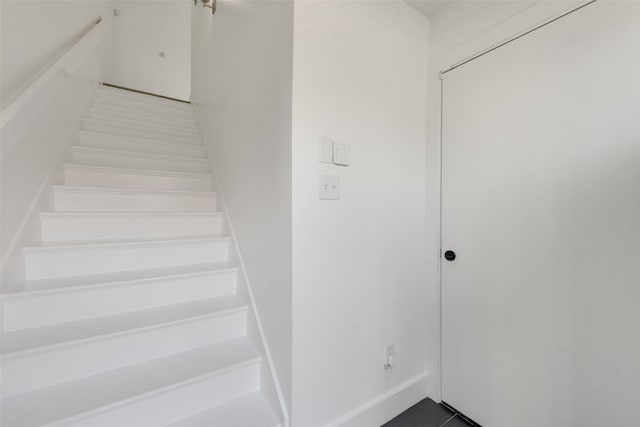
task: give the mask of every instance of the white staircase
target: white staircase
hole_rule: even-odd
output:
[[[61,184],[51,187],[46,210],[39,214],[41,244],[23,248],[26,280],[22,286],[2,294],[2,407],[0,424],[4,427],[65,426],[100,427],[278,427],[282,423],[261,392],[261,373],[265,368],[262,353],[246,335],[250,306],[237,295],[238,268],[229,262],[230,238],[224,235],[224,214],[218,211],[208,162],[188,104],[101,86],[80,127],[60,173]]]

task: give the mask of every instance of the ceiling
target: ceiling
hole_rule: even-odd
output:
[[[454,0],[404,0],[417,11],[425,16],[430,17],[434,16],[442,7]]]

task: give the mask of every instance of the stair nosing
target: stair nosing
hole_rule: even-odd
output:
[[[139,327],[101,334],[93,335],[88,337],[61,342],[2,354],[0,360],[3,362],[20,358],[29,355],[39,354],[56,350],[67,347],[71,347],[104,340],[110,338],[135,334],[150,330],[163,328],[201,320],[206,318],[215,317],[242,312],[247,312],[250,306],[245,302],[237,299],[239,305],[236,307],[224,309],[212,312],[184,318]],[[70,323],[83,322],[81,320],[69,322]],[[64,325],[64,323],[56,325],[59,326]],[[129,314],[129,312],[119,314]],[[165,308],[171,306],[164,306]],[[18,333],[20,331],[13,331]]]
[[[90,122],[94,122],[97,124],[104,125],[116,129],[132,129],[138,131],[154,133],[164,136],[168,136],[189,139],[196,141],[200,141],[200,135],[196,133],[175,132],[166,130],[156,130],[148,128],[140,127],[133,125],[122,124],[106,123],[100,120],[86,117],[82,119],[83,123]],[[83,130],[88,130],[86,129],[80,129]]]
[[[140,115],[147,116],[167,118],[171,119],[188,121],[195,124],[193,113],[184,112],[185,114],[180,113],[176,114],[173,112],[162,109],[137,108],[133,105],[120,103],[102,99],[98,99],[93,102],[89,108],[102,109],[108,111],[125,112],[123,113],[131,114],[140,113]]]
[[[77,163],[65,163],[63,166],[64,169],[81,169],[93,171],[99,171],[120,174],[133,174],[153,176],[178,177],[192,177],[206,179],[213,179],[213,174],[206,172],[186,172],[178,171],[143,169],[103,166],[89,165]]]
[[[121,150],[115,150],[106,148],[90,147],[79,145],[72,145],[70,148],[74,151],[92,151],[98,153],[118,155],[128,157],[134,157],[183,162],[187,162],[204,163],[208,165],[208,160],[205,158],[187,157],[162,154],[149,153],[145,153],[137,151]]]
[[[217,192],[211,191],[178,190],[150,189],[136,188],[114,187],[84,186],[56,185],[52,185],[50,189],[54,192],[83,193],[99,193],[122,194],[136,194],[145,193],[151,195],[165,195],[169,194],[173,196],[195,197],[211,197],[217,195]]]
[[[78,243],[72,243],[58,242],[46,245],[32,246],[26,246],[21,249],[25,252],[37,252],[60,251],[70,250],[103,248],[107,249],[118,249],[124,247],[131,247],[136,248],[148,246],[156,247],[167,246],[184,243],[192,243],[230,240],[230,236],[214,236],[209,237],[199,237],[167,239],[160,239],[120,241],[115,241],[111,242],[105,241],[98,243],[89,241]]]
[[[66,418],[56,420],[46,424],[41,427],[52,427],[61,426],[73,421],[77,421],[92,415],[97,415],[112,409],[128,405],[177,389],[228,373],[237,370],[257,364],[262,362],[262,357],[258,352],[255,357],[245,361],[229,365],[211,372],[192,378],[172,384],[168,386],[162,387],[119,401],[114,402],[91,409]]]
[[[191,112],[192,108],[190,104],[171,102],[158,101],[154,99],[148,99],[139,97],[123,96],[119,96],[119,94],[113,94],[103,90],[98,90],[94,98],[95,101],[107,101],[119,103],[132,103],[145,106],[150,108],[157,107],[178,112],[184,112],[186,113]]]
[[[40,217],[51,218],[63,218],[68,217],[72,218],[83,217],[136,217],[159,216],[165,217],[180,216],[205,217],[220,217],[224,215],[224,211],[85,211],[43,211],[39,213]]]
[[[44,289],[12,291],[0,294],[0,300],[9,300],[34,297],[35,296],[81,292],[89,290],[111,287],[122,287],[147,282],[170,279],[203,276],[214,274],[220,274],[238,270],[239,266],[229,266],[221,268],[216,268],[194,272],[179,273],[126,280],[117,280],[91,284]]]
[[[83,129],[78,129],[77,131],[78,133],[95,135],[111,138],[118,139],[127,139],[134,140],[142,142],[163,145],[168,145],[184,147],[184,146],[191,147],[205,148],[205,146],[201,144],[185,143],[178,142],[162,141],[134,136],[123,135],[113,134],[95,131]]]
[[[120,110],[110,109],[102,107],[96,106],[89,106],[87,110],[87,114],[92,115],[101,115],[108,116],[111,118],[117,118],[128,119],[137,118],[132,116],[129,112]],[[193,118],[177,118],[173,116],[169,115],[164,115],[167,117],[157,117],[158,122],[165,119],[170,120],[174,119],[175,123],[170,123],[177,125],[185,125],[188,127],[195,127],[196,124]],[[153,117],[153,113],[148,115]],[[162,123],[169,124],[168,122],[164,122]]]
[[[105,123],[111,125],[121,125],[139,127],[146,130],[165,132],[172,132],[197,136],[199,136],[198,131],[194,124],[193,128],[179,126],[172,124],[165,124],[147,121],[135,118],[123,118],[104,115],[101,117],[95,117],[91,115],[85,115],[82,119]]]
[[[165,106],[169,108],[173,108],[180,110],[189,111],[191,107],[190,103],[158,97],[151,95],[140,93],[130,92],[122,93],[103,88],[99,88],[96,92],[96,97],[105,96],[109,98],[114,98],[118,100],[129,100],[146,104]]]

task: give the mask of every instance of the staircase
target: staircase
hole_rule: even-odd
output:
[[[246,334],[251,307],[237,295],[238,267],[230,263],[230,237],[223,234],[225,216],[218,210],[205,150],[198,136],[191,107],[187,104],[107,87],[100,87],[79,128],[57,179],[62,185],[53,185],[39,217],[42,244],[23,248],[26,280],[22,286],[2,294],[2,427],[68,426],[97,427],[277,427],[282,423],[261,392],[262,352]]]

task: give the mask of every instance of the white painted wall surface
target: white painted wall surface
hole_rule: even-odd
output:
[[[440,399],[439,365],[440,361],[439,279],[440,191],[440,86],[439,73],[457,62],[476,54],[570,9],[581,2],[576,0],[556,1],[525,0],[514,2],[488,1],[452,1],[437,12],[430,20],[428,91],[426,165],[427,169],[427,238],[428,246],[426,264],[428,281],[426,310],[428,318],[426,323],[428,340],[427,370],[434,373],[429,384],[429,396],[436,400]]]
[[[100,16],[110,25],[112,12],[112,1],[91,1],[1,0],[0,5],[0,97],[3,108],[31,83],[78,40],[92,26],[95,19]]]
[[[425,383],[427,344],[424,331],[427,318],[425,259],[425,130],[428,21],[402,1],[370,2],[336,1],[325,2],[303,1],[295,2],[293,117],[293,427],[312,427],[332,425],[377,426],[427,395]],[[319,142],[323,134],[351,144],[352,165],[346,168],[318,163]],[[341,175],[342,197],[339,201],[318,200],[318,175],[327,173]],[[390,377],[384,370],[386,343],[396,344],[397,365]]]
[[[50,78],[42,80],[37,90],[29,90],[28,96],[18,98],[3,109],[1,135],[0,167],[1,171],[1,220],[0,247],[2,274],[2,287],[9,287],[21,278],[19,251],[14,251],[23,243],[36,241],[40,238],[37,227],[32,227],[32,217],[46,200],[42,197],[47,184],[56,179],[52,172],[61,159],[62,151],[69,142],[72,131],[86,103],[90,98],[98,82],[109,76],[111,59],[110,21],[106,19],[97,26],[93,22],[91,31],[83,38],[81,43],[66,50],[70,54],[62,56],[62,67],[51,73]],[[29,15],[23,7],[3,9],[3,19],[11,22],[21,20],[28,26],[28,16],[39,16],[39,2],[25,2],[33,7]],[[72,21],[76,28],[84,27],[87,23],[83,15],[76,18],[80,22]],[[66,2],[59,2],[57,6],[63,9],[70,5]],[[3,44],[7,35],[3,26]],[[45,7],[42,13],[46,13],[49,9]],[[91,22],[96,18],[91,14]],[[54,32],[51,37],[60,35]]]
[[[207,8],[192,7],[193,55],[192,98],[200,131],[209,150],[217,180],[217,189],[222,193],[255,299],[257,313],[261,322],[285,400],[290,408],[291,390],[291,93],[293,2],[234,1],[218,3],[218,11],[214,17]]]
[[[190,25],[192,1],[182,0],[120,0],[114,2],[114,7],[118,12],[118,16],[113,16],[114,38],[114,74],[111,83],[125,87],[183,100],[189,100],[191,91],[191,32]],[[164,57],[160,56],[163,51]]]

